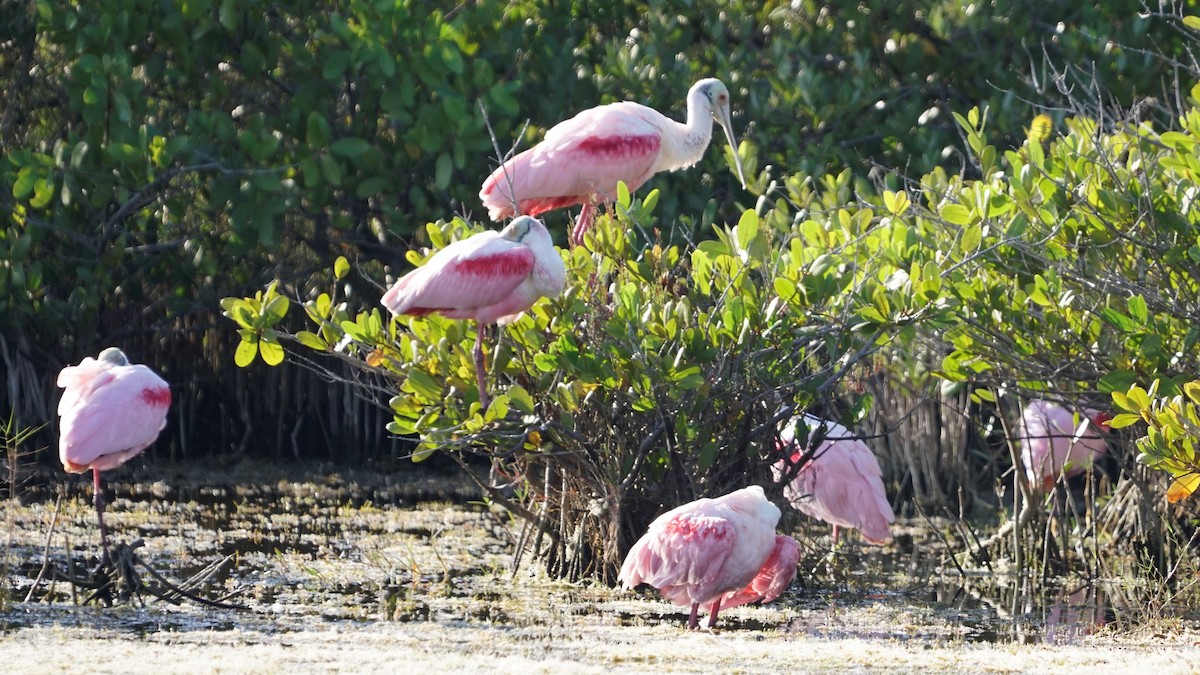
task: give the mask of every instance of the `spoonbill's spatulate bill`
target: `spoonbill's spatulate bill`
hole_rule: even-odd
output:
[[[590,108],[548,130],[542,142],[504,163],[486,179],[479,194],[493,221],[518,214],[537,215],[550,210],[583,204],[571,236],[571,243],[577,246],[590,226],[597,201],[615,201],[618,181],[624,181],[632,193],[657,172],[687,168],[699,161],[710,142],[714,120],[722,126],[733,152],[740,182],[746,186],[731,120],[729,91],[721,81],[710,78],[695,82],[687,96],[687,123],[680,123],[646,106],[629,101]]]

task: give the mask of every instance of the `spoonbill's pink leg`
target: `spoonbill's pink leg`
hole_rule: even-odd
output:
[[[594,216],[595,207],[591,201],[585,201],[582,206],[581,210],[570,236],[570,242],[572,246],[577,246],[582,244],[585,233],[591,227]]]
[[[103,518],[104,499],[101,486],[100,473],[99,469],[93,468],[94,503],[98,516],[102,554],[102,562],[107,563],[111,561],[107,540],[107,530]]]
[[[485,328],[484,324],[480,323],[477,326],[477,338],[474,349],[474,360],[477,378],[477,382],[479,394],[479,400],[482,408],[485,412],[490,403],[490,397],[487,389],[486,380],[485,359],[483,345]]]
[[[716,624],[718,612],[721,605],[721,598],[719,597],[712,603],[711,611],[707,626],[710,629],[714,628]]]

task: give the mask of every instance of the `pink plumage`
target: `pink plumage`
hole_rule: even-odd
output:
[[[423,315],[436,312],[450,318],[473,319],[482,323],[509,322],[543,296],[556,297],[565,287],[565,267],[548,233],[539,221],[527,217],[516,219],[501,231],[485,231],[451,244],[439,251],[421,266],[398,280],[381,299],[382,304],[394,314]]]
[[[171,400],[170,389],[164,380],[144,365],[129,365],[121,351],[109,348],[97,360],[87,356],[79,365],[64,367],[57,379],[58,386],[65,389],[59,403],[60,427],[60,458],[67,472],[79,473],[92,469],[101,471],[114,468],[140,453],[154,441],[166,424],[166,416]]]
[[[784,495],[793,506],[805,514],[833,525],[835,544],[840,526],[857,529],[868,543],[883,545],[891,540],[890,524],[894,521],[894,513],[887,498],[878,461],[868,446],[842,425],[805,414],[801,417],[811,436],[825,424],[826,435],[813,457],[784,489]],[[783,452],[790,454],[772,468],[778,481],[788,462],[799,461],[803,453],[794,448],[798,418],[793,418],[780,433]]]
[[[508,323],[544,296],[557,297],[565,287],[565,266],[547,231],[540,221],[527,215],[515,219],[501,231],[485,231],[451,244],[436,253],[423,265],[398,280],[382,297],[381,302],[392,314],[421,316],[433,313],[456,319],[473,319],[481,324]],[[474,354],[480,400],[486,407],[488,398],[484,376],[483,329],[479,326]]]
[[[1092,409],[1083,409],[1077,425],[1074,413],[1058,404],[1043,400],[1033,400],[1023,409],[1018,430],[1022,459],[1029,484],[1034,487],[1049,490],[1060,475],[1073,476],[1083,472],[1099,457],[1106,452],[1107,444],[1096,428],[1107,430],[1108,414]]]
[[[655,519],[644,536],[637,541],[627,555],[618,578],[629,589],[645,583],[657,588],[666,599],[683,606],[691,606],[688,628],[696,628],[698,606],[711,604],[708,627],[714,626],[720,609],[727,597],[736,605],[760,599],[768,601],[778,596],[794,579],[799,553],[798,545],[789,537],[776,537],[775,527],[780,516],[780,510],[766,498],[761,487],[751,486],[714,499],[704,498],[673,509]]]
[[[783,535],[776,535],[774,549],[757,574],[743,589],[726,593],[721,600],[721,608],[726,609],[757,601],[769,602],[780,596],[790,585],[795,576],[800,557],[799,544],[791,537]]]
[[[93,474],[94,501],[100,529],[103,561],[110,561],[103,512],[104,504],[99,472],[116,467],[140,453],[154,441],[165,426],[171,399],[170,389],[166,382],[145,365],[130,365],[124,353],[115,348],[107,348],[95,359],[86,356],[78,365],[65,367],[59,374],[56,384],[64,389],[58,408],[60,419],[60,458],[67,472],[79,473],[90,469]]]
[[[711,139],[713,119],[721,125],[733,149],[740,180],[746,185],[730,119],[729,94],[724,84],[711,78],[695,82],[687,97],[687,123],[679,123],[646,106],[629,101],[590,108],[550,129],[541,143],[504,163],[485,180],[479,194],[493,221],[520,213],[537,215],[550,210],[583,204],[570,242],[578,245],[591,222],[593,204],[599,201],[615,201],[618,181],[624,181],[632,193],[656,173],[690,167],[700,160]]]

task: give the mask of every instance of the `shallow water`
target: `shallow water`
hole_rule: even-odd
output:
[[[168,579],[184,580],[216,560],[232,555],[230,565],[209,579],[202,592],[210,598],[231,593],[249,609],[237,611],[150,601],[146,608],[121,606],[101,612],[72,605],[79,599],[64,582],[38,584],[36,602],[22,603],[39,572],[56,496],[63,498],[48,555],[54,564],[82,569],[95,563],[97,536],[87,483],[78,480],[48,487],[4,509],[9,535],[0,588],[0,630],[42,625],[104,625],[122,633],[254,630],[287,634],[314,622],[435,621],[518,627],[595,622],[619,625],[684,624],[685,610],[658,601],[655,592],[628,593],[598,586],[559,584],[526,569],[514,577],[508,567],[519,525],[477,501],[474,487],[456,478],[335,473],[314,482],[299,470],[292,474],[178,471],[170,478],[133,472],[107,484],[110,506],[107,517],[115,540],[142,539],[141,558]],[[726,631],[777,631],[786,635],[931,644],[966,643],[1077,644],[1120,621],[1124,610],[1112,598],[1127,597],[1116,582],[1066,587],[1050,583],[1033,592],[1028,584],[986,575],[965,578],[944,568],[944,554],[916,528],[908,527],[892,546],[879,548],[847,540],[831,556],[827,531],[815,526],[798,534],[806,549],[797,582],[782,597],[764,608],[740,608],[721,614],[720,627]]]

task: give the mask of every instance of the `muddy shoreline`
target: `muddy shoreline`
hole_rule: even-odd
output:
[[[83,480],[58,483],[3,506],[0,650],[10,673],[62,671],[86,663],[97,672],[281,672],[285,671],[426,672],[449,669],[494,672],[771,672],[884,671],[1097,672],[1130,671],[1191,672],[1199,655],[1197,622],[1185,615],[1131,621],[1114,615],[1111,600],[1043,607],[967,592],[933,579],[901,578],[896,568],[924,564],[915,553],[930,549],[918,540],[898,563],[895,551],[856,550],[822,561],[820,528],[797,533],[811,548],[797,583],[775,603],[731,609],[716,632],[682,630],[683,609],[661,602],[653,592],[626,592],[591,583],[568,584],[547,579],[532,565],[512,573],[512,548],[522,524],[480,501],[477,489],[460,476],[414,472],[387,475],[304,466],[281,471],[269,466],[243,466],[228,470],[149,468],[111,472],[109,522],[116,540],[142,539],[142,558],[168,579],[183,579],[218,557],[232,556],[228,570],[209,580],[205,593],[234,593],[247,610],[221,610],[184,602],[178,606],[151,599],[108,608],[74,605],[66,583],[40,584],[34,602],[22,602],[40,566],[57,496],[62,497],[49,555],[57,563],[94,561],[97,539],[89,492]]]

